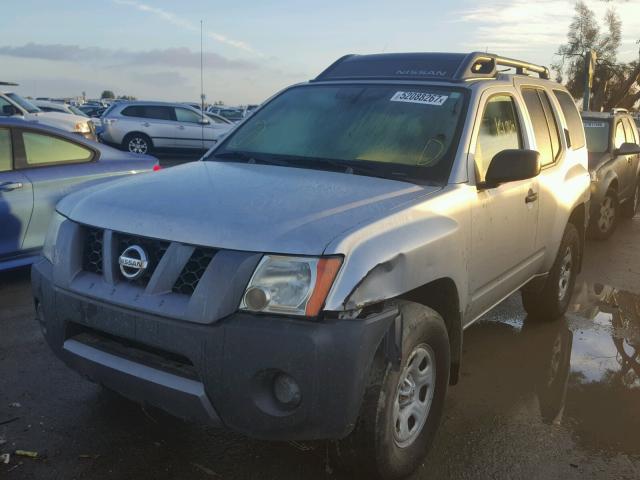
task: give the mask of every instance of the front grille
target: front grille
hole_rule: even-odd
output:
[[[103,230],[96,228],[86,227],[83,257],[83,270],[97,274],[102,274],[103,270]]]
[[[184,267],[174,285],[172,291],[176,293],[192,295],[210,262],[215,254],[215,250],[202,248],[197,247],[194,251],[189,260]]]
[[[141,287],[146,287],[169,246],[171,242],[122,233],[113,232],[113,240],[116,251],[115,258],[110,259],[113,264],[114,271],[120,280],[125,280]],[[173,293],[185,295],[192,295],[210,263],[216,253],[215,249],[196,247],[177,278],[172,288]],[[103,238],[104,230],[99,228],[85,226],[84,229],[85,233],[82,263],[84,271],[99,275],[103,275]],[[141,247],[147,255],[148,267],[138,279],[128,280],[121,274],[118,264],[118,256],[129,247],[135,245]]]
[[[164,255],[169,246],[169,242],[160,240],[120,233],[114,233],[115,240],[117,247],[117,252],[123,252],[129,247],[133,245],[138,245],[146,252],[148,259],[148,267],[141,276],[132,282],[142,286],[146,286],[153,274],[160,260]],[[117,273],[120,273],[119,268]],[[120,277],[124,279],[125,276]]]

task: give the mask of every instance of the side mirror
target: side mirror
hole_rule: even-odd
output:
[[[477,186],[484,188],[493,188],[503,183],[528,179],[536,177],[540,172],[541,167],[540,160],[540,155],[537,151],[520,149],[508,149],[497,153],[492,159],[486,174],[484,183]]]
[[[619,148],[614,151],[614,154],[617,156],[629,155],[640,154],[640,145],[633,143],[623,143]]]
[[[10,116],[19,115],[20,113],[17,108],[13,105],[4,105],[2,108],[2,114],[5,116]]]

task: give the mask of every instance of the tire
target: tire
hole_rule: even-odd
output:
[[[619,207],[616,193],[613,189],[609,189],[605,195],[601,203],[598,215],[593,217],[590,226],[590,236],[595,239],[604,240],[608,239],[612,234],[616,227]]]
[[[149,154],[153,149],[153,144],[150,138],[146,135],[142,133],[134,132],[126,135],[123,140],[122,145],[123,149],[132,153],[141,154]]]
[[[401,366],[396,372],[380,350],[376,356],[373,363],[356,427],[349,436],[330,445],[331,458],[338,466],[362,478],[387,480],[404,478],[421,465],[434,439],[441,420],[449,380],[450,360],[450,349],[447,331],[442,317],[436,312],[419,304],[404,301],[398,303],[403,321],[403,349]],[[421,383],[417,374],[422,372],[435,374],[430,387]],[[407,413],[411,407],[416,407],[416,413]],[[405,402],[405,407],[401,408],[398,400]],[[405,425],[399,431],[396,427]]]
[[[581,256],[580,243],[580,238],[577,228],[572,224],[567,224],[557,256],[550,272],[541,290],[535,290],[524,288],[521,292],[523,306],[527,313],[536,320],[544,320],[551,321],[560,318],[566,311],[571,299],[578,271],[579,260]]]
[[[640,180],[639,178],[635,185],[634,195],[628,200],[622,204],[620,212],[622,217],[629,219],[633,218],[638,211],[640,211]]]

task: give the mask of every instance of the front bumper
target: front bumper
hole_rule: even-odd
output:
[[[398,313],[393,309],[359,320],[329,320],[313,322],[274,316],[263,316],[235,313],[215,323],[203,325],[140,312],[81,296],[53,285],[51,264],[42,258],[32,268],[33,291],[39,318],[47,341],[54,352],[74,370],[134,400],[151,404],[183,418],[220,425],[256,438],[284,440],[342,438],[352,430],[357,418],[371,363],[380,343]],[[300,387],[301,401],[296,408],[286,408],[273,397],[273,377],[283,372],[293,378]]]

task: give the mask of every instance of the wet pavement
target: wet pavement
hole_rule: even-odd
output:
[[[622,226],[608,243],[589,243],[584,271],[578,282],[569,314],[557,322],[540,323],[527,319],[516,294],[466,331],[461,383],[449,390],[445,417],[435,444],[423,467],[413,478],[640,479],[640,280],[640,217]],[[119,479],[123,478],[186,479],[347,479],[328,465],[323,444],[262,443],[231,433],[182,422],[157,410],[143,408],[85,381],[52,356],[42,339],[33,316],[27,270],[0,274],[0,452],[12,453],[9,464],[0,464],[0,479]],[[18,449],[37,451],[41,458],[16,457],[12,452]]]

